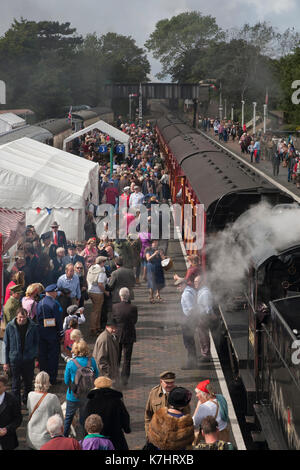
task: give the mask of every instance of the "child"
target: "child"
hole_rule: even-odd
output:
[[[67,315],[64,320],[63,326],[63,330],[66,331],[70,326],[71,319],[73,319],[77,320],[78,325],[80,325],[85,322],[84,309],[84,307],[78,308],[78,306],[74,304],[75,305],[70,305],[67,309]]]
[[[64,352],[61,353],[61,357],[63,358],[65,362],[67,362],[73,357],[72,354],[72,347],[75,342],[79,342],[82,338],[82,334],[80,330],[78,328],[78,321],[75,319],[71,319],[70,324],[70,328],[68,328],[65,332],[63,348],[64,346]]]
[[[85,421],[85,429],[88,434],[85,437],[80,443],[83,450],[115,450],[115,449],[111,441],[106,437],[100,434],[103,428],[103,423],[102,419],[99,415],[95,414],[91,414]]]

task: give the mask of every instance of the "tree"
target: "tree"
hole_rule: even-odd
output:
[[[82,43],[82,37],[75,34],[76,29],[70,27],[70,23],[62,23],[47,21],[34,22],[22,18],[19,22],[15,19],[10,28],[0,40],[0,67],[2,72],[1,77],[7,84],[7,102],[14,107],[33,107],[35,102],[38,106],[38,114],[42,117],[46,117],[49,111],[46,106],[47,99],[44,103],[34,94],[34,90],[41,92],[45,89],[43,95],[46,91],[46,85],[52,80],[51,90],[54,96],[69,95],[70,69],[70,64],[75,56],[77,47]],[[40,86],[37,85],[40,78]],[[58,86],[56,90],[52,87]]]
[[[224,38],[224,33],[216,23],[216,19],[211,16],[204,16],[199,12],[194,11],[182,13],[169,19],[164,19],[158,22],[155,30],[145,44],[146,49],[153,53],[154,58],[160,60],[162,65],[162,72],[156,75],[159,79],[170,75],[174,81],[188,80],[190,68],[195,58],[199,54],[206,50],[210,45],[218,42]]]
[[[125,36],[114,33],[107,33],[100,38],[105,70],[106,70],[106,78],[113,82],[123,82],[138,83],[148,81],[147,73],[150,73],[150,64],[147,58],[145,51],[137,46],[134,39],[130,36]]]

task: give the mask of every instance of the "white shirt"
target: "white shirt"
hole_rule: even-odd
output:
[[[220,410],[220,405],[219,407],[217,417],[216,415],[217,407],[217,406],[214,399],[214,401],[209,400],[204,403],[200,405],[199,406],[196,413],[194,417],[193,416],[194,427],[198,429],[203,419],[208,416],[212,416],[214,417],[216,416],[216,420],[218,424],[218,428],[220,432],[221,431],[224,430],[227,426],[227,422],[226,422],[221,419]]]
[[[5,392],[3,392],[0,396],[0,406],[3,402],[5,397]]]
[[[136,193],[135,192],[131,194],[129,200],[129,206],[131,207],[135,207],[143,203],[144,196],[143,193],[140,192]]]
[[[198,311],[200,315],[207,314],[211,314],[213,310],[213,301],[211,291],[206,287],[205,286],[200,289],[199,290],[197,294],[197,305]]]

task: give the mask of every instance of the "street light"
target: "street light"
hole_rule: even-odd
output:
[[[266,134],[266,129],[267,113],[267,104],[265,104],[263,105],[264,111],[264,134]]]
[[[243,100],[241,101],[242,105],[242,129],[244,126],[244,109],[245,101]]]
[[[255,135],[256,131],[256,109],[257,103],[255,102],[253,102],[253,136]]]

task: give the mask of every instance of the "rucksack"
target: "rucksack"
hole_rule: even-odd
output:
[[[88,284],[93,285],[97,285],[98,283],[98,279],[99,275],[102,271],[102,269],[99,265],[95,264],[90,267],[87,274],[87,280]]]
[[[91,358],[89,358],[86,366],[81,366],[76,359],[71,359],[77,367],[77,369],[75,377],[74,382],[71,382],[70,387],[75,397],[79,399],[86,397],[87,393],[94,387],[94,381],[96,377],[95,372],[91,366]]]

